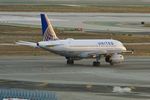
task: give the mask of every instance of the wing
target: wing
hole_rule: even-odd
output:
[[[38,43],[24,41],[19,41],[15,43],[18,45],[22,45],[26,46],[35,47],[35,48],[38,47],[37,44]]]

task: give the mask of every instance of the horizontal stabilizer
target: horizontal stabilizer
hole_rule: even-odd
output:
[[[38,43],[24,41],[20,41],[16,42],[17,45],[21,45],[33,47],[38,47],[37,44]]]

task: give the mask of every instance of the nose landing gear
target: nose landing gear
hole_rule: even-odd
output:
[[[94,61],[93,64],[93,66],[99,66],[100,64],[100,62]]]
[[[67,64],[71,64],[70,65],[74,64],[74,60],[70,58],[66,58],[67,60]]]
[[[68,59],[67,62],[67,64],[74,64],[74,60],[70,59]]]

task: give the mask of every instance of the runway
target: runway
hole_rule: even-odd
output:
[[[94,59],[92,60],[87,59],[79,61],[76,61],[74,65],[68,65],[67,66],[66,61],[63,57],[57,56],[52,55],[52,56],[3,56],[0,57],[0,86],[11,87],[27,88],[32,87],[32,88],[41,89],[41,86],[45,88],[43,89],[57,91],[56,93],[61,100],[75,100],[79,99],[84,100],[99,100],[99,98],[103,98],[101,99],[106,100],[110,99],[113,100],[119,99],[117,100],[127,100],[132,97],[132,100],[137,100],[137,98],[140,98],[140,100],[145,100],[150,98],[150,90],[149,92],[150,84],[150,57],[137,57],[139,56],[131,57],[125,57],[126,60],[123,64],[111,66],[108,64],[104,62],[104,60],[101,61],[102,65],[98,67],[94,67],[93,68],[92,63]],[[129,94],[124,94],[112,93],[112,90],[114,86],[134,87],[133,93]],[[89,93],[91,92],[97,92],[95,93]],[[3,81],[6,80],[8,81]]]
[[[85,60],[77,61],[76,60],[75,65],[68,65],[66,64],[66,60],[62,57],[57,57],[51,56],[53,57],[43,56],[26,56],[6,57],[6,56],[0,58],[0,79],[22,80],[25,81],[43,82],[58,83],[75,83],[80,84],[84,83],[95,84],[100,84],[125,85],[150,86],[150,57],[125,57],[126,61],[123,64],[111,66],[102,60],[102,65],[98,67],[94,67],[93,68],[92,63],[94,60]]]
[[[47,11],[46,15],[47,14],[49,18],[52,22],[53,26],[57,27],[76,28],[81,28],[85,31],[102,32],[126,32],[141,33],[145,33],[149,34],[150,30],[150,28],[145,26],[149,26],[150,22],[150,14],[148,13],[107,13],[56,13],[52,12],[48,13]],[[0,12],[0,24],[3,25],[24,26],[29,27],[40,27],[40,13],[38,12]],[[141,22],[144,22],[145,24],[146,25],[142,25]]]

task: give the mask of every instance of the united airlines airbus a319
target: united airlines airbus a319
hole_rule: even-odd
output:
[[[93,66],[99,66],[100,64],[100,58],[103,57],[104,57],[106,62],[110,63],[112,65],[123,62],[124,60],[124,56],[120,53],[127,52],[126,48],[125,47],[120,41],[111,39],[74,39],[70,38],[66,39],[59,39],[55,33],[50,21],[49,20],[46,14],[41,14],[42,33],[43,37],[43,41],[38,42],[38,43],[22,41],[17,42],[18,45],[24,45],[43,49],[54,53],[65,57],[67,60],[67,64],[74,64],[75,59],[76,60],[80,60],[86,58],[93,58],[97,60],[93,61]]]

